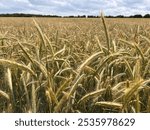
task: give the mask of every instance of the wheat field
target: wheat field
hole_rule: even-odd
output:
[[[81,18],[82,19],[56,18],[0,18],[0,112],[7,113],[9,112],[14,113],[79,113],[105,113],[109,112],[114,113],[129,113],[150,112],[150,19],[110,19],[102,17],[100,18],[91,19]]]

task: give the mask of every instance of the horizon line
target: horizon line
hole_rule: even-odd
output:
[[[90,16],[97,17],[102,17],[99,15],[89,15],[91,14],[87,15],[83,14],[83,15],[78,14],[76,15],[64,15],[50,14],[42,14],[28,13],[0,13],[0,17],[2,15],[24,15],[39,16],[44,16],[42,17],[46,16],[50,16],[63,17],[67,17],[71,16],[76,17],[85,16],[86,17]],[[115,17],[119,16],[128,17],[140,15],[143,17],[143,16],[150,15],[150,13],[147,13],[143,15],[144,14],[136,13],[138,14],[126,15],[121,15],[123,14],[115,15],[103,15],[106,17]]]

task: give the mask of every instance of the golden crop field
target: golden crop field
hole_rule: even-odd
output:
[[[116,113],[120,112],[127,113],[150,112],[150,19],[107,19],[101,18],[89,19],[49,18],[0,18],[0,112],[19,112],[26,113],[33,112],[56,113],[60,112],[69,113],[76,113],[80,112],[85,113],[100,113],[109,112]]]

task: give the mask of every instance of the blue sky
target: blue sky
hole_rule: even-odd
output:
[[[26,13],[43,14],[47,14],[66,15],[84,15],[82,14],[89,15],[99,15],[99,12],[102,11],[107,15],[117,15],[121,14],[124,15],[143,14],[143,15],[149,13],[150,15],[150,0],[0,0],[0,13]]]

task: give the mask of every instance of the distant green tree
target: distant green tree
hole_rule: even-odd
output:
[[[118,16],[115,17],[117,18],[122,18],[126,17],[122,15],[118,15]]]
[[[146,18],[150,18],[150,14],[147,14],[143,17]]]
[[[140,14],[135,14],[137,15],[129,16],[131,18],[142,18],[144,17]]]

